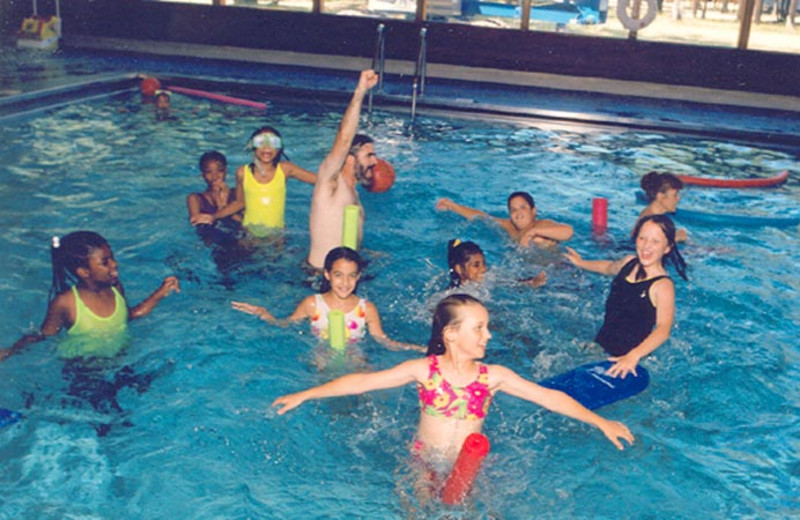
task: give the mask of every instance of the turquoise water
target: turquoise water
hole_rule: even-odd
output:
[[[179,276],[183,291],[164,300],[149,317],[131,323],[132,342],[118,358],[79,368],[54,357],[58,339],[39,344],[0,364],[0,406],[23,411],[25,420],[0,432],[0,518],[739,518],[780,519],[800,514],[798,391],[798,230],[717,228],[687,225],[692,240],[684,248],[691,281],[677,281],[677,317],[671,340],[646,361],[653,382],[645,393],[602,410],[603,415],[626,422],[637,437],[636,446],[619,453],[597,431],[504,395],[497,398],[484,428],[493,445],[468,505],[449,509],[415,500],[408,451],[418,414],[414,387],[308,404],[281,418],[268,409],[275,396],[317,384],[356,367],[388,368],[413,354],[390,352],[369,339],[343,359],[332,358],[321,372],[316,359],[331,356],[310,337],[307,327],[273,328],[229,308],[231,299],[257,302],[284,316],[310,291],[301,263],[306,253],[309,186],[290,182],[285,242],[279,247],[263,245],[238,258],[223,257],[203,243],[186,221],[185,195],[203,188],[195,161],[212,147],[228,154],[230,185],[235,167],[249,159],[242,148],[250,132],[264,123],[264,117],[244,109],[173,96],[174,120],[161,121],[132,94],[116,98],[75,104],[31,119],[7,120],[0,131],[0,222],[6,262],[0,296],[6,310],[0,322],[7,343],[40,324],[50,279],[49,237],[81,228],[103,233],[114,249],[129,299],[137,304],[169,274]],[[487,358],[536,381],[603,356],[589,342],[600,325],[609,279],[574,270],[555,253],[519,251],[490,224],[435,212],[434,203],[442,195],[503,215],[507,193],[520,188],[534,193],[541,216],[571,223],[577,231],[570,245],[590,259],[625,255],[628,232],[640,208],[634,200],[639,176],[654,168],[728,177],[767,176],[788,168],[794,175],[782,188],[749,191],[685,190],[681,206],[688,209],[757,215],[798,215],[798,154],[692,138],[631,131],[420,118],[412,127],[401,116],[377,111],[366,129],[376,138],[378,151],[397,168],[398,181],[389,193],[362,195],[368,217],[364,245],[370,262],[359,292],[377,303],[387,332],[394,338],[424,344],[428,333],[428,302],[446,285],[445,242],[452,237],[475,240],[485,249],[491,272],[487,302],[495,328]],[[314,170],[331,144],[343,107],[281,104],[270,108],[267,122],[281,129],[292,161]],[[609,198],[609,233],[598,238],[590,234],[591,198]],[[543,270],[548,271],[549,285],[537,290],[505,282]],[[94,389],[76,388],[75,380],[96,382]]]

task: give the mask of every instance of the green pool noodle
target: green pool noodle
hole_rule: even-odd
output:
[[[330,347],[336,350],[344,350],[346,342],[345,337],[345,317],[343,311],[334,309],[328,312],[329,334]]]
[[[358,221],[360,210],[357,205],[346,205],[344,211],[343,226],[342,241],[342,245],[357,251],[358,229]]]

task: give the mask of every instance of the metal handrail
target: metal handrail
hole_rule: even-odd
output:
[[[382,94],[383,79],[385,67],[385,27],[383,23],[380,23],[377,27],[377,36],[376,45],[371,67],[378,75],[377,93]],[[368,114],[371,114],[372,110],[374,89],[370,89],[368,100]]]
[[[420,49],[415,69],[415,73],[413,82],[412,91],[411,118],[414,119],[416,114],[416,108],[417,98],[423,96],[424,94],[427,64],[427,47],[426,38],[427,28],[423,27],[420,31]]]

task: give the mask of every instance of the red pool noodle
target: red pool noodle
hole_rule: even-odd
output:
[[[605,233],[607,229],[607,218],[608,200],[604,198],[594,198],[592,202],[592,228],[594,233],[599,234]]]
[[[441,495],[442,502],[449,505],[457,504],[464,500],[471,490],[475,478],[481,466],[483,460],[490,450],[490,444],[488,439],[485,435],[478,433],[472,433],[465,440],[451,472],[444,484]]]
[[[266,103],[259,102],[213,93],[195,89],[175,86],[169,86],[167,90],[183,94],[205,98],[222,102],[266,110],[267,107]]]

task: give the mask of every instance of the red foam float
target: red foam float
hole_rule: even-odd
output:
[[[395,171],[391,164],[382,159],[378,159],[376,164],[372,170],[372,178],[366,186],[367,190],[374,193],[380,193],[389,190],[394,183],[396,176]]]
[[[205,98],[226,103],[239,105],[264,110],[267,108],[267,104],[262,102],[258,102],[250,100],[219,94],[204,91],[196,89],[174,86],[170,86],[166,88],[171,91],[187,95]]]
[[[608,200],[604,198],[594,198],[592,202],[592,229],[595,234],[604,234],[607,230],[607,222]]]
[[[157,91],[161,89],[161,85],[160,81],[156,78],[152,77],[146,77],[141,81],[140,88],[142,94],[146,96],[154,96]]]
[[[465,440],[453,468],[442,489],[441,496],[442,502],[449,505],[457,504],[463,501],[470,492],[475,478],[485,457],[489,453],[490,445],[488,438],[480,433],[472,433]]]
[[[676,175],[684,184],[709,187],[728,188],[748,188],[769,187],[776,186],[786,181],[790,174],[788,170],[777,175],[766,178],[736,179],[726,179],[680,175]]]

